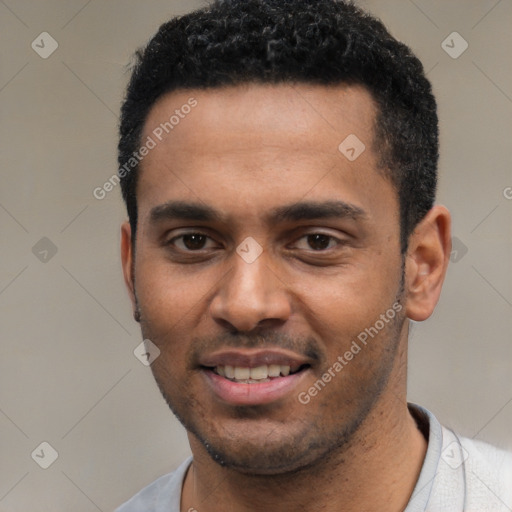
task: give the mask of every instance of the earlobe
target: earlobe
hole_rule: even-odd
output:
[[[121,227],[121,257],[124,280],[132,303],[134,317],[137,321],[138,309],[135,293],[134,284],[134,262],[132,248],[132,243],[131,228],[129,222],[124,222]]]
[[[445,207],[437,205],[431,209],[417,226],[410,237],[406,260],[406,313],[409,318],[416,321],[426,320],[432,313],[439,299],[447,268],[451,249],[451,221],[449,212]]]

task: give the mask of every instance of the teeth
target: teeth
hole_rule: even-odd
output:
[[[263,365],[258,367],[250,369],[250,378],[255,380],[266,379],[268,376],[268,369],[267,365]]]
[[[234,370],[234,378],[237,380],[245,380],[250,378],[250,370],[249,368],[239,367],[235,367]]]
[[[280,374],[281,370],[281,366],[279,365],[269,365],[268,368],[268,376],[271,377],[278,377]]]
[[[271,365],[262,365],[254,368],[242,367],[228,365],[215,367],[215,372],[219,375],[232,380],[243,381],[259,381],[266,380],[272,377],[287,376],[290,374],[290,365],[277,365],[273,364]]]

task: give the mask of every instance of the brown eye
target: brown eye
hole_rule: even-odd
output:
[[[188,233],[175,237],[170,240],[167,244],[185,252],[190,252],[199,251],[205,249],[212,249],[212,244],[215,245],[210,237],[204,234],[200,233]]]
[[[307,236],[307,241],[310,248],[317,251],[322,250],[328,249],[331,241],[332,237],[326,235],[320,234],[313,234]]]
[[[339,248],[343,245],[343,241],[334,236],[319,232],[315,233],[306,234],[299,238],[293,245],[295,249],[306,251],[322,253],[329,253],[333,250]]]
[[[199,250],[203,249],[206,243],[208,237],[204,235],[200,234],[188,234],[181,237],[184,245],[187,249],[192,251],[195,250]]]

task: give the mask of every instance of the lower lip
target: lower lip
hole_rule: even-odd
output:
[[[300,383],[308,372],[308,370],[303,370],[297,373],[282,377],[274,378],[267,382],[249,384],[231,381],[217,374],[211,370],[203,370],[203,374],[206,378],[208,384],[217,397],[231,405],[261,405],[271,403],[283,398],[290,394]]]

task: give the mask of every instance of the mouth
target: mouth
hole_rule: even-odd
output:
[[[275,350],[276,351],[231,351],[214,354],[201,362],[200,370],[215,398],[230,405],[261,405],[292,397],[295,389],[297,395],[300,386],[311,372],[312,363],[293,353]]]
[[[311,365],[305,364],[292,366],[288,365],[273,364],[269,365],[264,365],[250,367],[227,365],[220,365],[209,369],[218,375],[233,382],[248,384],[254,384],[268,382],[281,377],[287,377],[295,374],[308,368]]]

